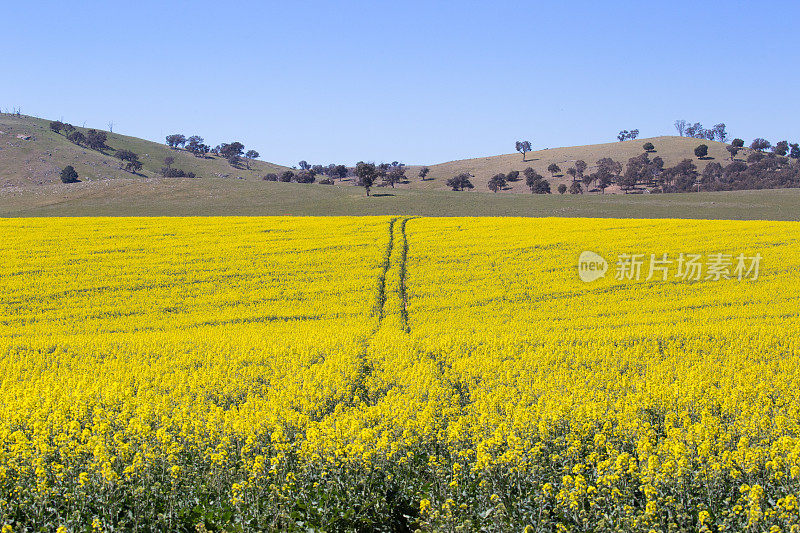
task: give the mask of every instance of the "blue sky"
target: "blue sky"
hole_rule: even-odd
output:
[[[163,142],[166,133],[200,134],[211,144],[238,140],[260,152],[263,159],[291,165],[302,159],[315,163],[398,160],[414,164],[512,152],[515,140],[528,139],[539,148],[613,141],[618,130],[638,128],[643,136],[674,134],[673,121],[682,118],[708,126],[725,121],[730,133],[749,141],[755,136],[800,141],[800,72],[797,67],[799,2],[613,2],[204,2],[16,2],[2,8],[4,52],[0,57],[0,108],[21,107],[23,113],[104,128],[113,119],[115,131]]]

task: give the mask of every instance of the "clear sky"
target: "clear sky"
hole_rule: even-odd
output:
[[[796,0],[764,3],[731,1],[607,2],[487,2],[403,1],[161,2],[141,0],[134,2],[9,2],[2,9],[4,51],[0,56],[0,109],[20,106],[25,113],[103,129],[112,120],[114,131],[163,142],[167,133],[201,134],[210,145],[238,140],[260,152],[262,159],[291,165],[302,159],[315,163],[399,160],[413,165],[512,152],[516,139],[528,139],[539,148],[613,141],[618,130],[638,128],[642,137],[675,134],[673,123],[679,117],[708,126],[725,121],[731,134],[749,141],[758,135],[771,140],[800,140],[800,70],[798,66],[800,3]]]

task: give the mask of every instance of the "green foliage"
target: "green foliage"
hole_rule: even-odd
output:
[[[62,170],[60,174],[60,178],[63,183],[74,183],[78,182],[78,175],[76,171],[73,166],[69,165]]]

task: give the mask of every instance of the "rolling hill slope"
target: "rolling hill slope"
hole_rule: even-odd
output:
[[[429,180],[423,182],[417,176],[421,166],[410,166],[407,174],[410,179],[410,187],[418,188],[446,189],[445,180],[462,172],[473,173],[472,182],[477,190],[486,191],[488,182],[496,173],[507,173],[516,169],[521,173],[526,167],[531,167],[542,175],[550,182],[553,193],[560,183],[569,184],[573,179],[565,173],[578,160],[584,160],[588,165],[587,174],[596,170],[596,161],[604,157],[609,157],[625,165],[629,159],[644,154],[643,145],[647,142],[652,142],[656,150],[649,155],[651,159],[659,155],[664,161],[666,167],[673,166],[684,159],[691,159],[701,171],[709,163],[715,161],[724,165],[730,162],[725,143],[678,136],[663,136],[602,144],[545,149],[528,152],[524,159],[519,153],[452,161],[430,166]],[[506,192],[530,193],[522,177],[519,181],[510,183]],[[705,143],[709,148],[708,157],[701,160],[694,155],[694,148]],[[546,168],[554,162],[562,169],[560,175],[552,176]],[[751,150],[743,149],[736,159],[745,159]],[[606,194],[620,191],[616,186],[606,189]]]
[[[287,168],[262,161],[253,161],[250,169],[233,167],[224,159],[212,156],[199,158],[184,150],[174,150],[165,145],[133,137],[107,132],[108,139],[106,143],[110,148],[103,153],[73,144],[62,135],[52,132],[49,127],[49,120],[0,113],[0,187],[11,186],[41,185],[60,182],[60,170],[67,165],[73,165],[82,181],[92,181],[105,179],[158,176],[164,164],[164,157],[171,156],[176,160],[172,166],[205,178],[227,176],[232,179],[239,177],[257,179],[269,172],[279,172]],[[127,149],[137,153],[144,166],[136,177],[119,168],[119,160],[114,157],[115,150]],[[20,139],[17,135],[30,136],[29,140]],[[85,133],[85,128],[78,129]]]
[[[688,157],[701,169],[712,160],[727,164],[728,154],[723,143],[678,137],[664,137],[594,145],[538,150],[525,155],[510,154],[433,164],[427,181],[418,179],[419,166],[408,166],[408,181],[394,188],[375,187],[369,199],[351,177],[332,185],[271,182],[260,179],[268,172],[280,173],[289,167],[254,160],[251,169],[233,167],[220,157],[197,158],[184,150],[172,150],[166,145],[108,132],[108,149],[103,153],[73,144],[49,129],[49,120],[0,113],[0,216],[67,216],[270,215],[384,215],[473,216],[561,216],[636,218],[714,218],[799,220],[800,189],[649,195],[555,195],[557,184],[572,180],[567,174],[551,177],[546,167],[555,162],[564,172],[579,158],[589,163],[589,173],[597,160],[607,156],[622,163],[643,153],[642,144],[651,142],[668,167]],[[550,181],[553,195],[531,195],[521,179],[499,194],[489,193],[486,183],[496,172],[522,171],[530,165]],[[126,148],[138,154],[145,167],[135,176],[120,169],[113,151]],[[450,192],[444,182],[461,171],[473,174],[474,192]],[[159,177],[166,156],[175,157],[173,166],[201,176],[193,179]],[[73,165],[79,173],[81,183],[61,184],[59,174],[65,165]],[[709,158],[700,160],[693,155],[694,148],[701,143],[709,145]],[[745,159],[751,150],[744,149],[737,159]]]

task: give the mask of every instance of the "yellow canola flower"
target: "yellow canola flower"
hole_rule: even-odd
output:
[[[30,515],[56,501],[62,517],[141,498],[178,498],[195,483],[247,513],[245,502],[257,502],[281,517],[301,492],[333,487],[344,474],[374,473],[392,487],[414,485],[405,496],[429,519],[452,513],[452,523],[427,523],[431,530],[445,530],[467,518],[490,530],[506,519],[522,529],[531,516],[515,515],[513,492],[546,520],[569,516],[573,523],[549,523],[548,530],[580,530],[611,515],[615,521],[598,529],[670,530],[666,517],[685,520],[671,529],[728,526],[733,530],[797,526],[800,469],[800,225],[787,222],[565,219],[356,217],[310,218],[225,218],[71,219],[65,232],[62,219],[0,219],[0,523],[11,520],[11,501]],[[646,279],[615,279],[617,254],[661,257],[666,254],[762,255],[759,279]],[[588,249],[609,260],[609,274],[589,284],[578,279],[577,258]],[[679,491],[716,486],[716,494],[696,493],[705,508],[683,509]],[[113,527],[109,520],[85,516],[69,529]],[[188,495],[183,502],[153,507],[172,509],[196,505]],[[712,524],[708,497],[719,498]],[[165,516],[157,530],[177,527]],[[91,508],[80,501],[97,497]]]

